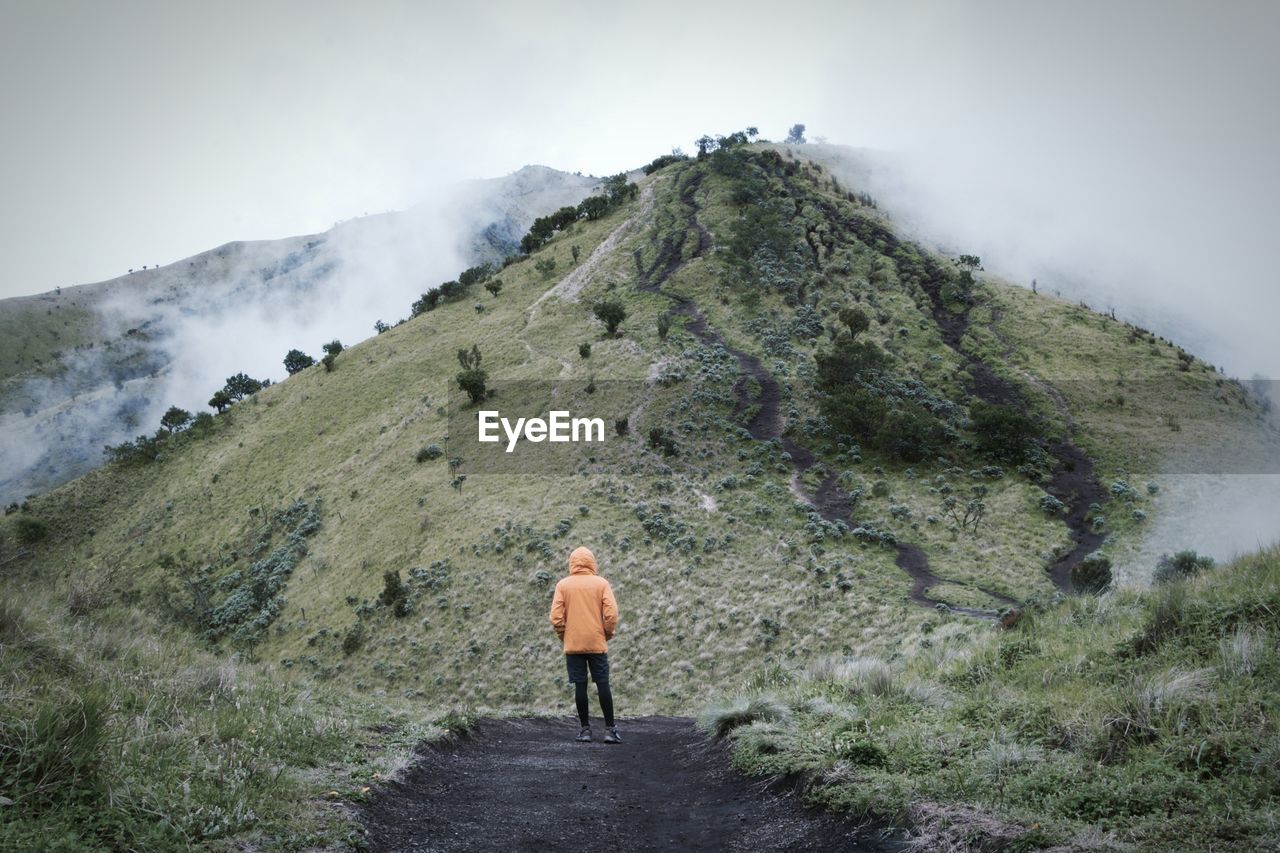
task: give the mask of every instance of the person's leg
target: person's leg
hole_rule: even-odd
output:
[[[597,683],[597,688],[599,700],[604,718],[606,727],[609,728],[614,728],[614,709],[612,696],[608,680],[606,681]],[[585,689],[583,704],[585,705]]]
[[[586,656],[577,654],[566,654],[566,662],[569,680],[575,687],[575,704],[580,723],[585,730],[589,725],[589,712],[587,688],[588,663]]]
[[[602,712],[605,719],[606,727],[610,728],[614,727],[614,708],[609,679],[609,665],[607,653],[592,654],[588,659],[592,680],[596,685]]]
[[[583,681],[574,683],[575,691],[575,701],[577,713],[582,727],[585,728],[589,726],[589,712],[588,687],[587,682]],[[612,716],[606,718],[607,722]]]

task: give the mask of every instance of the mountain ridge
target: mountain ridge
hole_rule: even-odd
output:
[[[901,239],[870,198],[805,158],[802,146],[728,144],[699,158],[669,159],[635,181],[610,184],[617,197],[537,229],[530,253],[421,295],[410,319],[230,405],[226,411],[33,499],[0,526],[3,585],[18,600],[78,601],[76,620],[150,620],[174,639],[291,684],[362,697],[402,714],[547,714],[564,708],[561,653],[545,622],[551,587],[573,545],[589,544],[618,595],[622,621],[610,651],[619,714],[679,714],[742,693],[728,723],[746,766],[819,766],[836,781],[862,778],[859,761],[891,768],[900,754],[848,700],[893,714],[943,714],[957,684],[916,685],[935,647],[965,686],[1036,656],[1036,621],[1065,626],[1096,619],[1117,637],[1143,620],[1148,601],[1127,588],[1150,581],[1123,568],[1154,520],[1179,512],[1160,464],[1184,442],[1276,448],[1277,428],[1246,390],[1169,341],[1107,315],[985,275],[977,258],[948,258]],[[459,369],[484,371],[481,400],[500,409],[544,408],[553,397],[605,417],[612,432],[604,448],[540,467],[489,468],[457,419],[476,410],[459,388]],[[896,821],[905,819],[890,776],[876,776],[866,799],[834,786],[831,802]],[[991,701],[1006,716],[989,719],[970,696],[976,737],[1044,714]],[[1071,653],[1105,657],[1108,677],[1122,678],[1131,664],[1100,647]],[[1121,587],[1114,597],[1064,594],[1064,579],[1087,591]]]

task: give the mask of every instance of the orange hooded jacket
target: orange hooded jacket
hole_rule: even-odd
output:
[[[569,555],[569,575],[559,581],[555,589],[549,619],[554,630],[563,641],[564,654],[607,652],[607,640],[612,639],[617,626],[618,610],[610,584],[597,574],[597,566],[593,553],[585,547],[579,547]]]

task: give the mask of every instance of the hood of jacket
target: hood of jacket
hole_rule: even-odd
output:
[[[570,574],[597,574],[597,564],[593,553],[587,547],[579,547],[570,553],[568,562]]]

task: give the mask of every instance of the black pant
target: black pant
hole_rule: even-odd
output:
[[[589,669],[591,679],[596,685],[602,712],[606,727],[614,727],[614,711],[611,691],[609,684],[609,666],[607,653],[575,653],[566,655],[566,664],[570,682],[574,684],[576,708],[581,725],[585,727],[589,725],[589,709],[587,687],[587,677]]]

